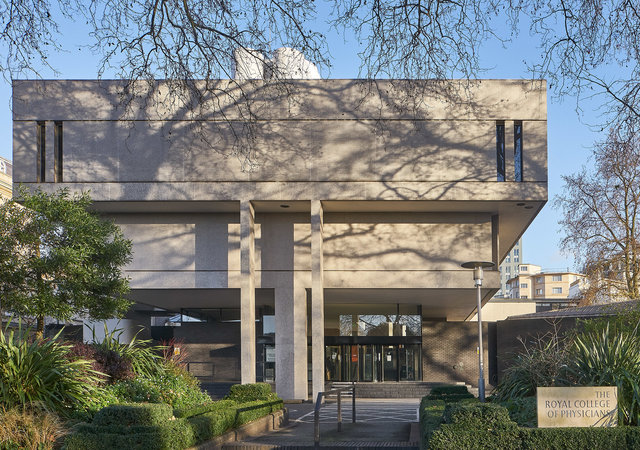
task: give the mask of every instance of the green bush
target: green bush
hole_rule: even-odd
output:
[[[78,427],[77,431],[67,437],[65,441],[64,448],[68,450],[123,450],[162,450],[183,449],[195,445],[195,436],[189,423],[184,418],[168,421],[161,425],[153,426],[139,426],[127,427],[115,425],[107,426],[83,425]]]
[[[161,425],[173,418],[173,411],[170,405],[162,404],[156,404],[144,403],[142,404],[124,404],[108,406],[97,412],[92,423],[95,426],[113,426],[111,425],[126,426],[136,425],[151,426]]]
[[[623,426],[610,428],[600,427],[578,428],[520,428],[521,440],[521,449],[526,450],[584,449],[597,450],[622,449],[640,449],[640,428]]]
[[[164,370],[162,354],[163,346],[151,346],[151,341],[139,339],[137,337],[141,330],[131,339],[129,343],[120,343],[120,338],[123,332],[122,328],[109,331],[105,322],[104,327],[104,338],[99,343],[96,338],[95,329],[92,329],[93,339],[92,345],[95,347],[97,353],[107,355],[112,352],[118,355],[120,359],[130,362],[132,371],[135,375],[149,378],[161,374]]]
[[[251,402],[239,403],[239,404],[229,400],[223,400],[209,405],[209,411],[203,414],[191,416],[187,419],[191,425],[198,443],[205,441],[222,434],[226,431],[232,428],[249,422],[273,412],[280,410],[283,406],[282,400],[273,401],[269,400],[260,400]]]
[[[500,450],[521,449],[521,443],[519,429],[514,422],[511,426],[499,429],[483,429],[479,430],[471,429],[464,425],[456,424],[444,424],[432,434],[431,438],[428,443],[429,450],[449,450],[453,449],[460,450],[480,450],[491,449]]]
[[[488,428],[497,429],[514,424],[510,419],[508,411],[505,407],[495,404],[478,402],[473,404],[465,403],[459,403],[447,404],[443,416],[443,423],[452,424],[463,425],[469,428],[480,429]]]
[[[92,424],[81,424],[75,427],[74,433],[65,440],[65,447],[73,450],[116,449],[127,445],[127,450],[148,448],[157,449],[185,448],[203,442],[221,434],[234,427],[249,422],[272,412],[282,409],[283,405],[282,401],[258,401],[239,403],[229,400],[207,403],[200,408],[183,409],[183,417],[171,420],[172,412],[170,405],[159,404],[116,405],[103,409],[97,413]],[[145,442],[152,442],[149,447],[145,447]],[[195,414],[186,418],[187,414]]]
[[[430,400],[443,400],[447,402],[456,402],[467,399],[471,399],[475,398],[472,394],[468,392],[467,387],[463,385],[445,385],[443,386],[437,386],[433,388],[427,397]]]
[[[178,408],[174,409],[174,416],[178,418],[187,418],[215,411],[222,409],[232,408],[236,406],[237,402],[230,400],[218,400],[220,401],[210,402],[204,404],[183,408]]]
[[[640,337],[635,330],[631,332],[623,331],[610,331],[608,325],[603,329],[599,331],[584,332],[576,336],[571,352],[569,371],[578,385],[604,386],[617,386],[620,422],[636,426],[640,424]]]
[[[201,390],[198,383],[180,373],[171,370],[167,370],[153,377],[140,377],[130,380],[122,381],[106,387],[122,402],[135,403],[143,402],[156,403],[166,403],[178,409],[188,408],[211,402],[209,395]]]
[[[192,429],[197,443],[204,442],[222,434],[234,426],[236,415],[236,410],[234,406],[231,406],[192,417],[187,419]]]
[[[518,425],[510,420],[507,409],[499,405],[488,403],[477,403],[451,403],[447,405],[443,414],[443,425],[437,430],[433,432],[429,441],[429,449],[520,449],[520,438]]]
[[[283,401],[279,399],[277,400],[258,400],[250,402],[245,402],[241,403],[236,406],[236,415],[235,426],[237,426],[250,422],[268,414],[279,410],[283,408]]]
[[[240,403],[258,400],[275,400],[276,398],[272,392],[271,387],[268,383],[255,383],[251,384],[238,384],[231,386],[229,394],[224,399],[233,400]]]
[[[36,340],[27,338],[29,333],[19,329],[17,334],[11,331],[0,332],[0,404],[7,408],[40,404],[65,416],[69,415],[76,408],[84,408],[97,394],[97,384],[96,372],[91,369],[91,362],[86,360],[70,361],[68,357],[70,346],[61,344],[57,339],[59,334],[52,339]]]
[[[515,398],[511,400],[501,401],[499,404],[507,409],[511,420],[515,422],[520,426],[529,427],[537,427],[537,405],[535,397],[526,397],[524,398]]]
[[[430,400],[425,396],[421,401],[419,409],[419,415],[421,434],[421,440],[423,444],[426,444],[430,439],[433,432],[441,425],[443,413],[446,405],[444,400]]]

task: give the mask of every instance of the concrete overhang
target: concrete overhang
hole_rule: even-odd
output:
[[[455,321],[469,320],[475,312],[476,293],[471,275],[469,273],[468,288],[454,289],[325,289],[325,305],[346,304],[364,305],[371,304],[391,304],[395,303],[421,305],[424,319]],[[169,312],[178,313],[184,309],[223,309],[240,307],[240,289],[137,289],[131,291],[129,297],[138,304],[135,310],[150,310],[160,308]],[[256,289],[256,307],[268,306],[274,307],[273,289]],[[483,303],[489,300],[496,290],[483,287],[481,291]]]
[[[327,200],[322,202],[327,217],[335,213],[485,213],[498,216],[498,237],[499,261],[503,260],[546,203],[547,194],[545,189],[537,195],[530,194],[523,200],[514,195],[503,194],[495,199],[469,200]],[[239,201],[122,201],[96,200],[93,207],[98,211],[110,214],[150,213],[239,213]],[[270,214],[290,213],[310,214],[310,204],[309,200],[258,200],[253,202],[257,214]],[[484,183],[490,187],[502,184],[510,188],[513,183]]]

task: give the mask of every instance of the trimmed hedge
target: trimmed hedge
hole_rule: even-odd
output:
[[[583,448],[593,450],[626,449],[640,449],[640,427],[621,426],[620,427],[576,428],[534,428],[530,429],[520,428],[521,442],[521,448],[528,450],[570,450]]]
[[[431,400],[443,400],[447,402],[455,402],[467,399],[473,399],[475,398],[472,394],[468,392],[467,387],[463,385],[444,385],[442,386],[437,386],[432,389],[427,398]]]
[[[445,404],[444,400],[430,400],[425,397],[421,400],[419,411],[419,416],[421,431],[421,442],[425,443],[429,442],[432,434],[442,423],[442,418],[445,408]]]
[[[187,448],[196,444],[195,434],[186,419],[175,419],[167,422],[160,426],[135,426],[127,427],[115,425],[107,426],[99,426],[89,425],[78,427],[78,431],[68,436],[63,448],[69,450],[97,450],[101,449],[110,450],[175,450]]]
[[[194,431],[197,442],[202,442],[213,438],[222,434],[226,431],[230,429],[252,421],[283,408],[283,403],[281,399],[277,401],[258,401],[235,404],[230,407],[222,407],[218,410],[187,418]]]
[[[624,449],[640,449],[640,427],[582,428],[522,428],[509,419],[508,411],[500,405],[482,403],[468,404],[447,404],[442,417],[443,423],[438,430],[432,432],[429,440],[424,439],[422,447],[437,450],[454,449],[458,450],[487,449],[567,450],[586,448],[593,450]],[[421,404],[421,424],[423,431],[436,421],[423,411],[423,407],[431,407],[434,411],[438,405],[423,400]]]
[[[507,409],[499,405],[484,403],[453,403],[446,406],[442,419],[444,423],[439,429],[432,433],[428,448],[435,449],[520,449],[520,439],[518,425],[510,420]]]
[[[514,424],[511,420],[507,409],[503,406],[489,403],[481,403],[458,403],[448,404],[445,409],[443,416],[443,423],[461,425],[468,428],[481,429],[489,428],[494,429],[500,428]]]
[[[499,429],[487,429],[477,430],[468,428],[464,425],[456,424],[444,424],[436,431],[432,435],[428,443],[428,448],[432,450],[448,450],[493,449],[497,450],[520,449],[520,440],[518,426],[514,423],[512,427]]]
[[[278,399],[277,401],[257,401],[238,403],[228,400],[202,405],[202,410],[208,411],[199,415],[194,407],[183,414],[192,413],[191,417],[174,419],[170,405],[152,404],[117,405],[105,408],[98,413],[92,424],[79,424],[65,442],[65,448],[69,450],[128,449],[160,449],[165,450],[186,448],[211,439],[234,427],[244,424],[283,408],[283,401]]]
[[[173,417],[173,410],[171,406],[166,404],[138,403],[124,404],[111,405],[104,408],[97,412],[92,423],[96,426],[108,426],[112,425],[123,426],[139,425],[148,426],[155,426],[162,425]]]
[[[177,418],[188,418],[199,415],[215,411],[219,411],[221,409],[234,407],[238,404],[232,400],[219,400],[187,408],[178,408],[174,409],[174,416]]]
[[[239,403],[241,403],[259,400],[274,400],[278,397],[272,393],[271,386],[267,383],[254,383],[252,384],[238,384],[231,386],[229,394],[223,399],[228,400],[233,400]]]

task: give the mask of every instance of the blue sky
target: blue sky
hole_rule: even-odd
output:
[[[590,148],[597,139],[601,139],[602,132],[593,130],[588,124],[595,124],[599,118],[593,110],[595,104],[582,103],[583,115],[578,117],[575,98],[568,97],[560,101],[551,98],[550,93],[548,103],[548,131],[549,201],[523,237],[524,262],[540,265],[546,268],[568,268],[575,269],[572,256],[559,253],[558,244],[562,236],[558,223],[559,213],[552,206],[554,196],[562,190],[561,175],[577,171],[587,160]],[[535,40],[529,36],[528,30],[524,30],[519,38],[507,44],[505,49],[500,42],[489,42],[481,50],[481,64],[488,69],[480,78],[525,78],[530,77],[523,60],[536,60],[539,52],[535,45]],[[81,43],[87,42],[86,30],[81,23],[66,24],[61,27],[63,34],[61,41],[65,51],[51,55],[50,62],[60,73],[56,74],[49,70],[42,70],[42,78],[83,79],[96,78],[97,58],[87,49],[81,47]],[[330,51],[333,57],[333,66],[330,74],[323,73],[323,77],[339,78],[355,78],[358,74],[357,43],[340,35],[328,33]],[[12,129],[10,103],[11,91],[10,82],[0,79],[0,156],[11,159],[11,139]],[[107,72],[105,78],[111,78]]]

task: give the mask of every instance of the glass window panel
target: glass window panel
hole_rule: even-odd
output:
[[[505,176],[506,172],[505,167],[505,127],[504,122],[497,122],[496,125],[496,139],[497,161],[497,181],[505,181]]]
[[[522,122],[516,121],[514,124],[514,153],[515,175],[515,181],[519,182],[523,181],[523,141],[522,126]]]

